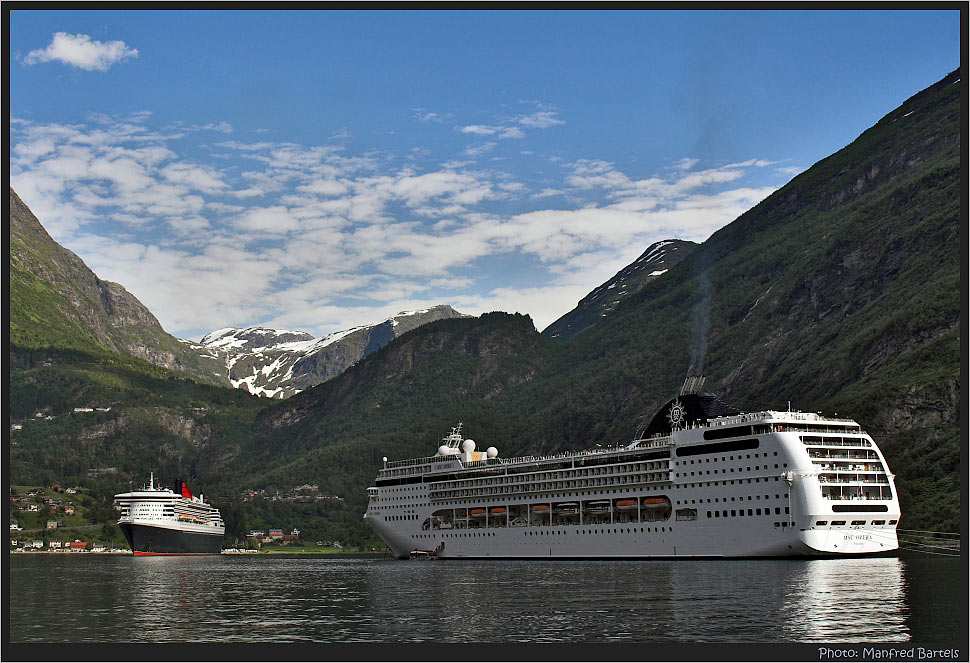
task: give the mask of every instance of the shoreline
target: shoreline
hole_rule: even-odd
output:
[[[218,555],[245,556],[293,556],[316,557],[383,557],[387,555],[387,551],[343,551],[337,550],[317,551],[301,549],[290,551],[271,550],[267,551],[223,550]],[[58,549],[18,549],[9,550],[14,554],[51,554],[74,555],[117,555],[132,556],[132,550],[107,550],[101,551]]]

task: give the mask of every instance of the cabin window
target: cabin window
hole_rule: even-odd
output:
[[[814,524],[817,526],[826,526],[828,523],[828,521],[823,521],[818,521]]]
[[[832,521],[832,526],[844,526],[846,521]]]

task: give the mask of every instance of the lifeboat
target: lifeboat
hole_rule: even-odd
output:
[[[596,513],[608,512],[610,508],[610,501],[598,501],[596,502],[589,502],[588,508],[590,512],[598,512]]]
[[[629,511],[630,510],[636,510],[637,506],[637,499],[621,499],[616,502],[616,506],[617,510]]]
[[[550,508],[548,504],[536,504],[531,507],[532,512],[537,513],[543,513],[548,512]]]
[[[644,499],[643,504],[645,507],[649,507],[656,508],[669,506],[669,499],[662,497],[650,497]]]
[[[555,506],[555,512],[564,515],[573,515],[578,513],[578,503],[563,503]]]
[[[485,516],[486,512],[486,508],[472,508],[470,511],[470,516],[474,518],[480,518]]]
[[[502,515],[506,513],[506,507],[494,507],[489,511],[493,515]]]

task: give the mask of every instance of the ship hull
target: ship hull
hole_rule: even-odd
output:
[[[130,546],[134,556],[197,555],[213,555],[221,553],[223,533],[208,533],[194,532],[142,524],[118,523]]]

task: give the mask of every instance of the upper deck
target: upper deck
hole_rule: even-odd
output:
[[[479,469],[522,467],[538,469],[551,469],[571,466],[576,463],[591,465],[621,462],[636,452],[668,450],[676,446],[732,437],[785,432],[804,432],[842,434],[865,434],[858,423],[850,419],[823,416],[817,413],[768,410],[714,418],[707,422],[672,431],[670,435],[659,435],[648,438],[638,438],[628,444],[543,455],[529,455],[506,458],[488,457],[485,453],[472,451],[458,452],[454,445],[455,453],[437,454],[432,456],[385,462],[376,479],[379,483],[401,478]],[[460,425],[445,440],[454,442]]]

